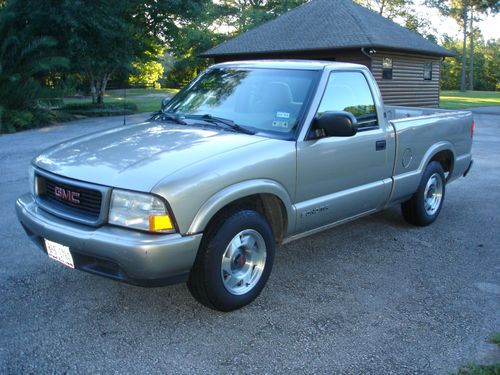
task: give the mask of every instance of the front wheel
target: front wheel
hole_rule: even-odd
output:
[[[444,201],[445,191],[445,178],[443,169],[440,163],[434,161],[429,163],[424,172],[417,191],[410,199],[401,205],[404,218],[408,223],[419,226],[426,226],[434,222],[440,213]]]
[[[188,281],[188,288],[195,299],[206,306],[216,310],[229,311],[243,307],[253,301],[260,293],[268,279],[273,265],[275,246],[274,238],[271,227],[265,218],[258,212],[251,210],[242,210],[217,220],[206,233],[207,237],[203,239],[199,252]]]

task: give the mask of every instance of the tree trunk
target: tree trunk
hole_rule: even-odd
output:
[[[460,91],[466,91],[466,70],[467,58],[466,54],[467,34],[468,7],[468,0],[464,0],[463,5],[463,12],[462,16],[463,26],[463,42],[462,57],[461,74]]]
[[[474,20],[473,8],[471,8],[470,21],[470,28],[469,32],[470,36],[469,47],[470,51],[469,62],[469,90],[474,90],[474,37],[473,18]]]
[[[109,79],[109,75],[107,74],[103,74],[102,78],[100,80],[97,95],[97,104],[103,104],[104,102],[104,97],[107,84]]]
[[[91,76],[90,81],[90,90],[92,98],[92,103],[95,104],[97,103],[97,90],[96,83],[93,77],[94,76]]]

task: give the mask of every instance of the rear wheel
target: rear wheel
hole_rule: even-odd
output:
[[[274,237],[270,226],[266,219],[258,212],[251,210],[243,210],[218,219],[207,231],[203,240],[188,281],[188,287],[192,295],[201,303],[210,308],[222,311],[231,311],[242,307],[253,301],[260,293],[266,283],[272,268],[275,249]]]
[[[443,168],[439,162],[434,161],[429,163],[425,170],[421,181],[417,191],[410,200],[402,203],[402,212],[405,220],[411,224],[419,226],[426,226],[434,222],[440,213],[444,201],[445,191],[445,178]]]

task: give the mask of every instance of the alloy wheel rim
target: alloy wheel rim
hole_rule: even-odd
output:
[[[438,173],[434,173],[427,182],[426,187],[424,193],[424,205],[427,215],[431,216],[435,214],[438,210],[440,206],[442,200],[443,192],[443,181],[441,177]]]
[[[252,229],[247,229],[240,232],[230,241],[223,254],[221,264],[221,276],[225,289],[230,293],[234,295],[241,295],[247,293],[254,288],[260,279],[263,273],[265,265],[267,253],[266,245],[264,239],[260,233]]]

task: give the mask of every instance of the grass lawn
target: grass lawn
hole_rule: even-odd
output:
[[[500,92],[488,91],[468,91],[464,92],[456,91],[448,91],[442,90],[440,98],[440,107],[452,109],[487,106],[500,106]]]
[[[136,104],[138,108],[138,113],[147,112],[151,112],[158,111],[160,108],[162,99],[167,96],[172,96],[179,90],[173,89],[128,89],[126,92],[126,99],[124,90],[109,90],[106,94],[104,100],[105,103],[122,103],[126,100],[127,102]],[[91,103],[91,97],[76,98],[72,97],[70,98],[64,98],[64,104],[80,104]]]

